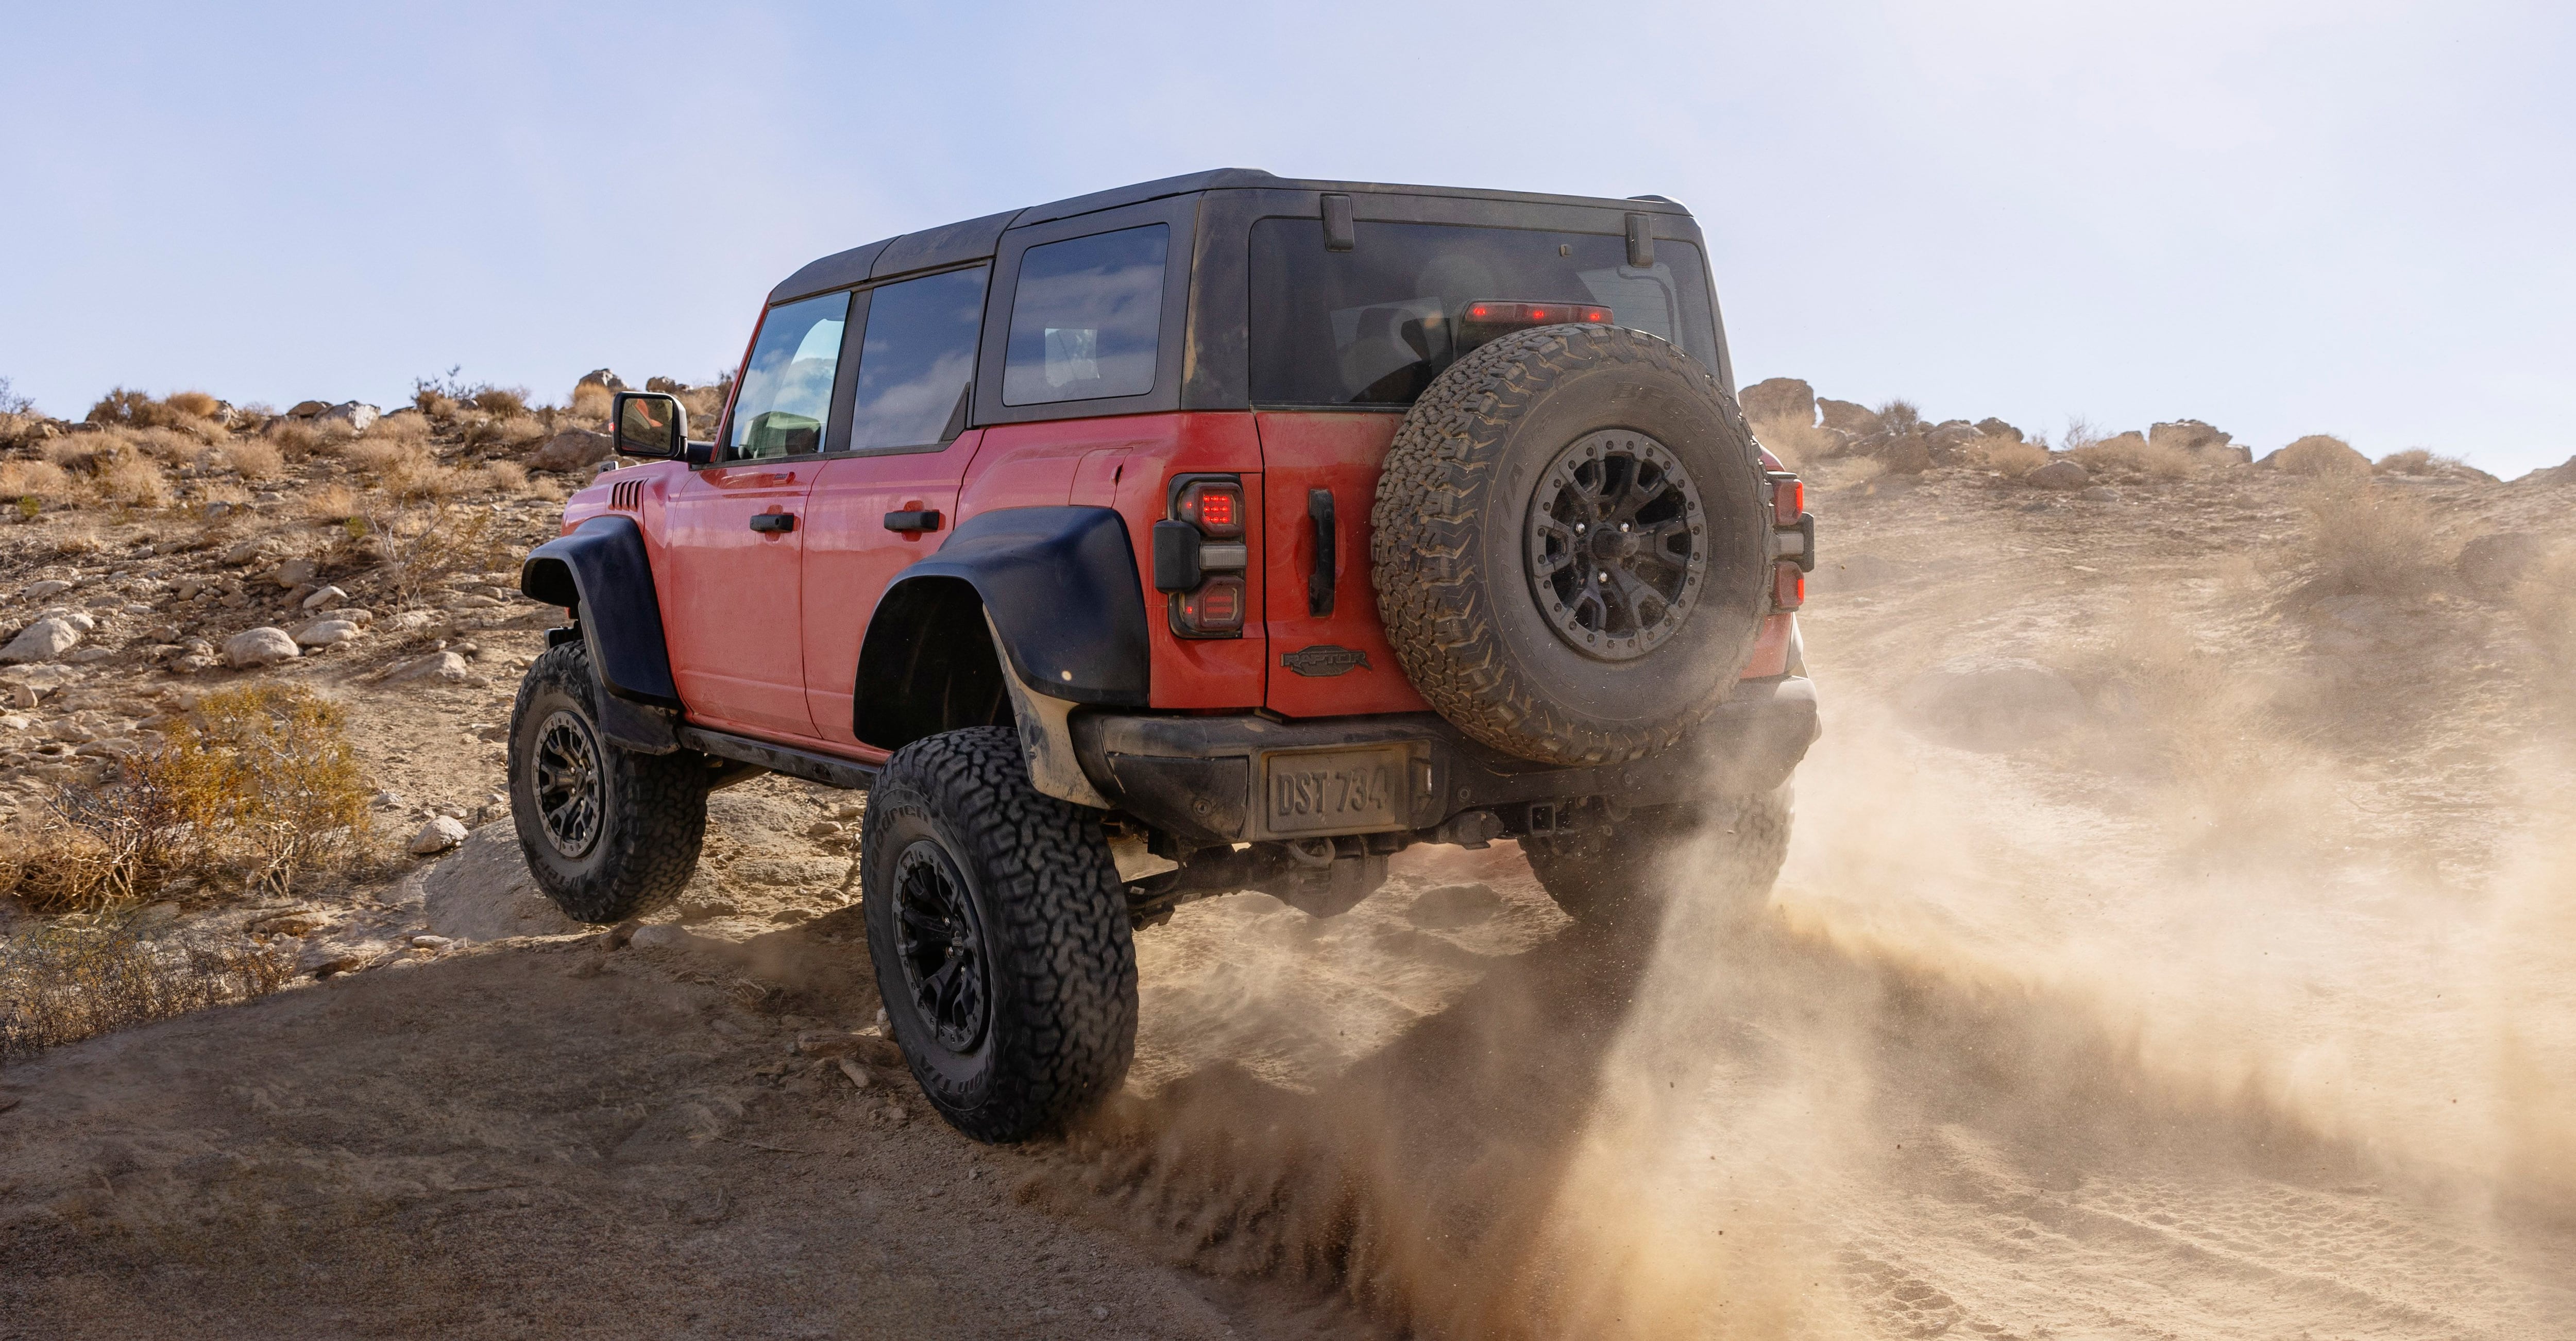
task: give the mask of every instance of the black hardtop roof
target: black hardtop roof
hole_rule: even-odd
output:
[[[1168,197],[1212,190],[1245,189],[1441,196],[1507,202],[1609,207],[1628,211],[1688,216],[1687,208],[1664,197],[1649,195],[1622,199],[1468,188],[1283,178],[1259,169],[1223,168],[1148,181],[913,232],[822,257],[801,268],[771,291],[771,303],[857,284],[865,280],[991,256],[1007,229]]]

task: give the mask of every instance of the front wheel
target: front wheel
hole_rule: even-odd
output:
[[[1636,811],[1615,825],[1586,830],[1561,838],[1527,838],[1520,844],[1534,874],[1563,911],[1578,922],[1601,927],[1632,926],[1659,909],[1665,896],[1715,898],[1733,915],[1747,915],[1761,908],[1785,859],[1793,815],[1791,788],[1785,784],[1768,793]],[[1714,861],[1684,873],[1671,860],[1695,843],[1715,843]]]
[[[1117,1089],[1132,1057],[1138,1009],[1135,956],[1124,890],[1096,813],[1040,793],[1031,784],[1026,756],[1011,728],[983,727],[932,735],[896,752],[872,789],[862,828],[860,872],[871,960],[890,1025],[923,1092],[951,1125],[978,1141],[1015,1142],[1055,1128]]]
[[[582,643],[554,646],[536,659],[523,679],[512,713],[508,770],[512,816],[531,874],[550,899],[573,920],[605,925],[644,915],[674,901],[694,873],[706,830],[706,772],[701,757],[687,752],[655,757],[611,744],[597,724],[599,687]]]

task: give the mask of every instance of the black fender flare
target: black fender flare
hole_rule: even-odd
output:
[[[640,529],[630,516],[606,515],[589,518],[571,532],[532,549],[522,566],[520,590],[532,599],[574,609],[595,673],[608,694],[630,702],[676,711],[682,706],[671,671],[651,565]]]
[[[989,616],[1011,670],[1033,691],[1084,705],[1143,708],[1149,701],[1150,654],[1142,582],[1124,517],[1112,508],[1081,506],[1040,506],[983,511],[960,524],[937,552],[904,570],[881,597],[862,644],[857,682],[864,693],[872,670],[902,660],[910,650],[899,646],[913,605],[960,581],[973,588]]]

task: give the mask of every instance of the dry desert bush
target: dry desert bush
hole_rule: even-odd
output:
[[[468,426],[464,434],[464,445],[470,450],[482,451],[487,450],[520,451],[532,447],[550,435],[543,419],[531,414],[520,413],[503,417],[483,420]]]
[[[164,894],[183,884],[201,891],[230,877],[242,891],[286,891],[304,873],[335,868],[358,854],[369,827],[365,785],[347,738],[344,709],[300,686],[261,685],[207,695],[153,751],[124,761],[106,782],[62,786],[38,815],[10,833],[0,848],[0,888],[39,914],[101,911]]]
[[[62,505],[74,497],[71,475],[59,465],[47,460],[14,459],[0,462],[0,497],[19,502],[33,500],[42,505]]]
[[[246,480],[259,481],[277,478],[285,473],[285,456],[274,442],[257,438],[247,438],[233,441],[218,449],[220,462]]]
[[[2412,448],[2386,455],[2371,466],[2373,473],[2419,475],[2447,473],[2467,469],[2466,463],[2457,457],[2433,452],[2425,448]]]
[[[313,424],[289,418],[280,418],[269,422],[264,435],[290,460],[300,460],[313,455],[324,447],[324,436]]]
[[[2366,471],[2358,476],[2347,473],[2320,475],[2302,491],[2299,500],[2308,522],[2304,537],[2306,556],[2316,570],[2311,589],[2317,595],[2363,594],[2400,598],[2428,592],[2441,581],[2456,545],[2424,502],[2412,494],[2373,485]]]
[[[442,579],[458,571],[487,571],[512,565],[517,556],[507,538],[496,529],[489,510],[458,507],[440,499],[420,506],[371,508],[351,521],[351,540],[361,551],[360,560],[380,565],[398,601],[407,603],[420,599]]]
[[[602,384],[585,382],[575,386],[570,403],[570,411],[576,419],[589,423],[605,423],[612,410],[614,393]]]
[[[2172,481],[2186,479],[2198,473],[2201,463],[2192,453],[2179,447],[2154,444],[2137,432],[2129,432],[2102,439],[2069,454],[2089,471],[2096,473],[2128,472],[2143,475],[2151,479]]]
[[[1832,454],[1839,448],[1841,440],[1832,432],[1812,423],[1803,423],[1793,419],[1771,419],[1753,423],[1753,429],[1759,442],[1774,453],[1787,466],[1793,469],[1822,459]],[[693,423],[698,417],[693,408],[690,412]]]
[[[524,388],[514,388],[485,385],[474,390],[469,399],[473,407],[486,413],[504,418],[526,414],[528,407],[528,391]]]
[[[1976,466],[2018,479],[2048,464],[2052,456],[2045,448],[2036,444],[2008,438],[1981,437],[1969,446],[1969,458]]]
[[[277,990],[292,976],[293,956],[286,948],[162,946],[144,937],[139,919],[130,915],[89,919],[85,925],[57,922],[0,943],[0,1060],[16,1058],[130,1026],[210,1007],[253,999]]]
[[[467,482],[453,469],[440,463],[424,442],[397,440],[367,440],[350,447],[343,456],[372,483],[398,499],[407,501],[446,498],[464,490]]]
[[[2366,477],[2371,473],[2369,460],[2338,437],[2316,433],[2295,440],[2269,459],[2271,464],[2284,473],[2310,477],[2355,476]]]

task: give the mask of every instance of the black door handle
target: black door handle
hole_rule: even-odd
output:
[[[788,533],[795,529],[796,518],[794,513],[756,513],[749,518],[749,530],[762,533]]]
[[[883,521],[885,529],[895,532],[933,532],[939,530],[943,521],[941,511],[932,509],[890,511],[884,514]]]
[[[1334,610],[1337,561],[1337,534],[1334,497],[1329,489],[1313,488],[1308,493],[1308,510],[1313,529],[1313,557],[1308,582],[1309,616],[1329,616]]]

